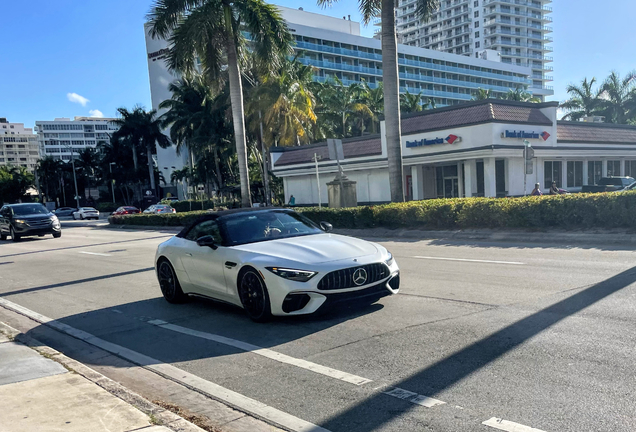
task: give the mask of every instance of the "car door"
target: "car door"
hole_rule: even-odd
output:
[[[192,284],[196,286],[200,293],[205,295],[214,296],[218,295],[223,296],[227,293],[227,288],[225,283],[224,268],[225,247],[221,246],[222,240],[217,222],[214,220],[207,220],[201,222],[193,227],[185,236],[185,246],[183,250],[182,262]],[[215,250],[207,246],[201,247],[196,242],[197,239],[206,235],[212,235],[220,246]]]

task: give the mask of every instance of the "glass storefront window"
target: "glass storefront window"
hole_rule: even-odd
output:
[[[620,165],[620,161],[619,160],[616,160],[612,161],[607,161],[607,176],[620,176],[621,174]]]
[[[556,182],[557,187],[560,188],[562,187],[562,165],[561,161],[544,161],[544,188],[549,189],[553,181]]]
[[[636,175],[636,160],[629,160],[625,161],[625,176],[635,177]]]
[[[583,182],[583,172],[582,174],[583,162],[581,161],[567,161],[567,187],[581,187]]]
[[[588,161],[588,185],[595,185],[602,176],[602,161]]]

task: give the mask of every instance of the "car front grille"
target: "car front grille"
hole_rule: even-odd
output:
[[[319,282],[317,286],[319,290],[337,290],[368,285],[379,281],[388,277],[390,273],[388,267],[383,263],[376,263],[366,265],[348,268],[331,272],[324,276]],[[365,282],[357,285],[354,281],[354,275],[358,269],[363,269],[366,273],[367,277]]]
[[[45,227],[51,224],[51,219],[47,218],[43,218],[41,219],[31,219],[27,220],[27,224],[32,227]]]

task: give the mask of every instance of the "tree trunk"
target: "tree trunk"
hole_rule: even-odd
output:
[[[346,115],[343,111],[342,116],[342,138],[346,138]]]
[[[263,183],[265,198],[265,206],[271,206],[271,200],[269,184],[268,167],[267,161],[268,159],[267,154],[267,150],[263,138],[263,125],[261,120],[260,123],[260,139],[262,155],[263,167]],[[262,116],[259,109],[259,120]]]
[[[250,182],[248,168],[248,161],[246,144],[242,85],[240,71],[237,56],[232,15],[232,10],[230,6],[225,5],[224,9],[226,29],[228,33],[227,45],[228,68],[231,104],[239,171],[241,191],[241,197],[242,207],[251,207]]]
[[[137,172],[138,168],[138,160],[136,150],[136,146],[133,138],[132,143],[132,145],[133,161],[135,173]]]
[[[382,54],[385,122],[385,134],[386,138],[390,189],[392,202],[404,202],[403,174],[399,98],[399,82],[397,52],[397,39],[395,25],[395,0],[382,0],[382,11],[381,15],[382,27]]]
[[[150,181],[150,187],[151,191],[156,195],[154,196],[158,196],[156,188],[155,180],[154,175],[154,165],[152,157],[152,153],[150,145],[148,145],[147,148],[147,152],[148,166]]]

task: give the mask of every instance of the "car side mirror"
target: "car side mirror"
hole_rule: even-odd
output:
[[[333,229],[333,225],[328,222],[323,221],[321,222],[320,223],[320,227],[323,231],[327,232],[331,232]]]
[[[213,236],[209,235],[205,235],[197,239],[196,243],[200,246],[203,247],[209,247],[215,251],[218,247],[215,241]]]

